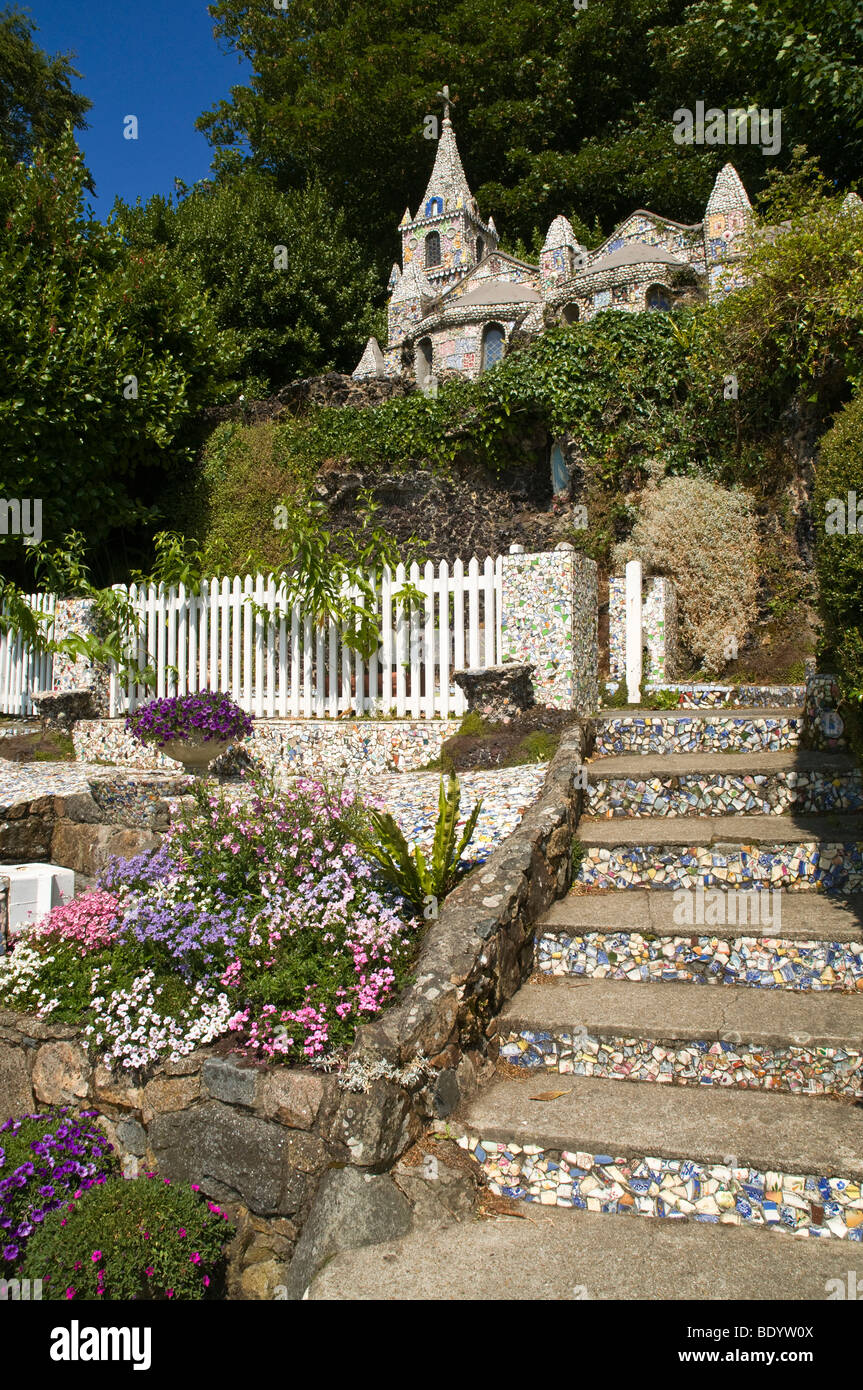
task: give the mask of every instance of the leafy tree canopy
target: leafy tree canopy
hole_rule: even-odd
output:
[[[434,95],[444,80],[458,99],[455,116],[466,171],[485,214],[492,213],[511,242],[530,247],[558,211],[570,214],[577,228],[609,227],[635,205],[645,205],[683,222],[699,221],[715,174],[730,154],[727,147],[674,143],[673,112],[704,100],[708,106],[781,108],[783,144],[775,162],[786,164],[793,144],[806,142],[822,154],[826,175],[844,185],[858,170],[863,139],[863,80],[860,9],[855,0],[756,0],[593,0],[581,11],[554,0],[457,0],[444,8],[425,0],[338,0],[322,8],[311,0],[294,0],[285,8],[226,0],[210,5],[219,35],[249,59],[255,76],[197,122],[215,147],[216,167],[222,175],[249,162],[272,173],[283,188],[298,187],[319,176],[337,205],[346,207],[349,228],[384,268],[393,256],[396,227],[408,198],[413,210],[427,181],[432,149],[423,135],[424,115],[440,109]],[[757,146],[737,146],[733,157],[750,191],[757,191],[771,162]]]
[[[71,80],[82,76],[72,65],[68,55],[49,56],[34,43],[33,34],[36,30],[34,23],[18,7],[9,7],[0,12],[0,150],[12,163],[29,159],[39,145],[53,145],[59,140],[68,121],[77,129],[85,128],[84,116],[92,104],[86,97],[72,90]]]
[[[289,381],[332,369],[352,370],[369,335],[377,327],[369,304],[380,288],[358,245],[346,235],[344,214],[333,209],[319,181],[289,193],[280,192],[271,177],[250,169],[217,185],[199,185],[177,204],[156,196],[143,206],[115,205],[116,222],[131,245],[142,248],[166,247],[176,273],[207,295],[218,327],[235,332],[243,355],[242,370],[247,394],[267,394]]]

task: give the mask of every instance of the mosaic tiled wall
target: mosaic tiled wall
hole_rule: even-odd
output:
[[[677,669],[678,651],[676,590],[672,581],[664,576],[648,579],[642,607],[643,638],[647,648],[644,677],[648,682],[659,683],[673,679]],[[609,578],[609,671],[612,679],[625,679],[626,622],[625,617],[625,579],[621,577]]]
[[[106,716],[109,710],[110,680],[108,668],[83,657],[74,657],[61,653],[55,653],[53,660],[53,673],[52,690],[65,692],[78,689],[92,690],[96,711]],[[72,635],[86,636],[96,632],[98,627],[97,613],[93,601],[83,598],[57,599],[54,623],[54,638],[59,641]]]
[[[825,891],[844,894],[863,892],[863,841],[837,842],[790,840],[769,845],[742,846],[724,853],[709,845],[663,846],[659,830],[655,845],[590,846],[586,851],[578,873],[578,882],[596,888],[629,889],[633,888],[678,889],[703,886],[730,887],[760,887]]]
[[[845,749],[844,723],[838,711],[841,699],[838,680],[834,674],[820,673],[807,676],[804,697],[804,741],[806,746],[825,751]]]
[[[529,662],[535,667],[534,688],[537,703],[587,714],[598,708],[598,617],[597,568],[595,562],[571,548],[535,554],[511,554],[503,557],[502,600],[502,662]]]
[[[609,776],[592,778],[588,788],[585,815],[604,817],[656,817],[802,814],[855,813],[863,810],[863,776],[859,770],[840,772],[788,769],[769,773],[712,773],[646,778]],[[594,775],[602,771],[601,761],[595,768]]]
[[[671,1042],[625,1036],[593,1036],[577,1029],[572,1031],[522,1030],[501,1035],[501,1056],[512,1065],[562,1074],[674,1085],[716,1086],[859,1098],[863,1094],[862,1057],[859,1051],[813,1045],[775,1046],[697,1039]]]
[[[376,770],[415,770],[438,758],[442,743],[456,732],[461,720],[380,721],[370,720],[257,720],[252,735],[243,745],[266,766],[280,771],[305,775],[367,772],[372,776]],[[82,761],[101,759],[136,768],[164,768],[176,771],[177,764],[159,752],[144,748],[125,732],[124,719],[80,721],[72,732],[77,756]]]
[[[604,714],[596,722],[595,754],[599,757],[631,753],[705,753],[758,751],[762,753],[800,747],[803,724],[803,716],[792,712],[774,715],[744,714],[715,717],[694,711],[691,715],[670,715],[655,714],[615,716]]]

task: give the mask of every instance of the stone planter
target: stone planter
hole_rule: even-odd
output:
[[[164,752],[167,757],[181,763],[187,774],[199,777],[205,776],[210,763],[230,746],[233,740],[191,741],[190,742],[173,741],[165,745]]]
[[[534,705],[535,699],[531,678],[535,668],[533,664],[519,663],[509,663],[485,668],[471,668],[453,673],[455,681],[465,693],[468,711],[479,713],[483,718],[493,722],[507,723]]]

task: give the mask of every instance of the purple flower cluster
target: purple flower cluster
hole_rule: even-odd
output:
[[[223,741],[241,738],[252,733],[252,719],[226,693],[207,691],[194,694],[156,699],[140,707],[126,719],[126,729],[142,743],[163,747],[172,741],[195,742]]]
[[[197,896],[191,885],[179,885],[164,894],[154,893],[133,894],[125,901],[123,933],[144,945],[166,953],[171,965],[188,981],[209,977],[214,967],[223,969],[226,957],[246,930],[258,904],[251,898],[229,896],[219,887],[210,888],[205,895]]]
[[[111,859],[98,877],[98,886],[107,892],[115,892],[124,888],[142,889],[166,880],[177,873],[177,867],[167,847],[163,844],[157,850],[148,850],[136,856],[126,859],[117,857]]]
[[[0,1271],[6,1266],[17,1268],[28,1238],[49,1212],[72,1200],[116,1169],[116,1162],[109,1157],[114,1149],[103,1132],[90,1123],[99,1112],[85,1111],[72,1115],[68,1106],[57,1110],[10,1119],[0,1126]]]

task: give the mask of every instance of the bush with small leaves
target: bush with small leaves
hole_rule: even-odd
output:
[[[43,1300],[81,1301],[104,1298],[114,1301],[195,1300],[224,1297],[225,1248],[234,1231],[220,1207],[204,1198],[197,1186],[179,1186],[151,1174],[136,1180],[112,1178],[50,1214],[29,1244],[22,1272],[26,1278],[42,1280]]]

